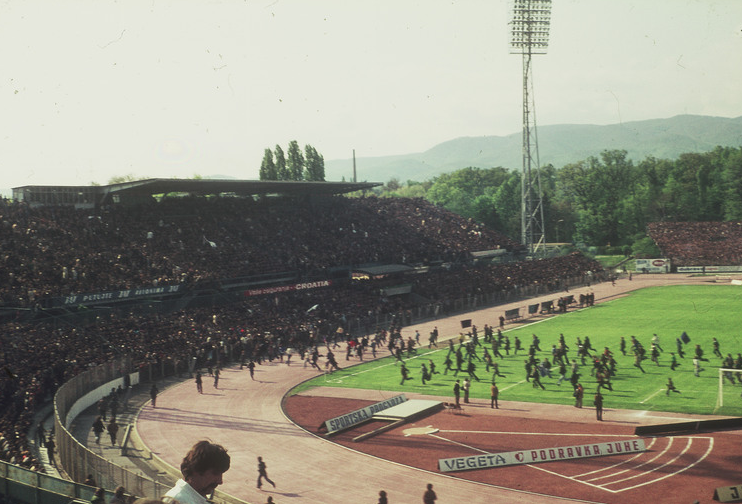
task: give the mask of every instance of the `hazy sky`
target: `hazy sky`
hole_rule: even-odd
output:
[[[0,186],[107,183],[112,176],[177,177],[224,175],[256,180],[264,149],[293,140],[314,146],[327,159],[375,156],[418,152],[460,136],[507,135],[521,130],[522,73],[520,56],[508,53],[510,3],[498,0],[175,0],[0,0]],[[735,117],[742,115],[742,0],[553,0],[549,53],[533,57],[537,124],[606,124],[687,114]]]

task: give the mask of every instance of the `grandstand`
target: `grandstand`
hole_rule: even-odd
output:
[[[674,267],[709,266],[723,266],[740,267],[742,263],[742,222],[737,221],[729,222],[657,222],[649,224],[647,230],[649,235],[655,242],[665,257],[670,259]]]
[[[94,366],[115,360],[128,363],[118,373],[131,373],[153,367],[165,373],[187,372],[196,367],[248,358],[275,358],[288,347],[302,351],[342,332],[344,338],[381,328],[396,327],[536,292],[544,293],[600,277],[602,267],[579,254],[524,262],[522,246],[507,237],[419,199],[347,198],[341,193],[371,188],[374,184],[326,186],[315,183],[294,183],[261,187],[260,183],[219,185],[211,181],[165,181],[157,179],[96,189],[85,204],[48,196],[54,192],[18,187],[18,201],[0,201],[0,305],[3,379],[0,383],[0,459],[25,468],[44,471],[28,440],[36,412],[50,401],[60,386]]]
[[[43,206],[72,206],[78,209],[98,209],[106,205],[119,204],[134,204],[146,202],[173,194],[187,194],[205,196],[225,196],[263,198],[273,195],[304,197],[311,197],[315,195],[333,195],[368,190],[382,184],[378,183],[271,181],[261,181],[222,179],[166,179],[158,178],[124,182],[100,186],[23,186],[12,189],[13,201],[22,202],[32,207]]]

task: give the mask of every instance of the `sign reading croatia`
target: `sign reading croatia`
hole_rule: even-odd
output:
[[[443,459],[439,459],[439,470],[443,472],[451,472],[525,464],[604,456],[642,452],[646,450],[644,439],[634,439],[627,441],[616,441],[605,443],[596,443],[564,447],[527,450]]]

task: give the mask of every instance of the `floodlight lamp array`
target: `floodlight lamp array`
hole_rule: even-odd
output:
[[[518,54],[527,53],[545,54],[548,47],[551,9],[551,0],[513,0],[513,17],[510,23],[511,27],[510,52]]]

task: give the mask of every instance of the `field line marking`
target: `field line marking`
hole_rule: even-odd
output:
[[[449,433],[480,434],[512,435],[537,436],[544,436],[567,437],[572,436],[576,437],[580,436],[599,437],[620,437],[624,438],[627,437],[634,438],[638,436],[631,434],[608,434],[570,433],[543,433],[539,432],[497,431],[467,430],[445,430],[441,429],[440,432]]]
[[[523,383],[525,383],[526,380],[521,380],[521,381],[514,383],[508,386],[501,389],[502,392],[506,391]]]
[[[619,475],[629,471],[630,470],[635,470],[652,462],[665,454],[673,443],[673,438],[670,438],[670,441],[666,447],[661,451],[649,460],[633,467],[630,469],[623,470],[616,473],[611,473],[603,476],[599,476],[592,478],[586,481],[595,481]],[[622,464],[615,464],[615,465],[604,468],[579,475],[578,477],[582,477],[587,475],[596,474],[616,467]],[[621,463],[632,461],[643,455],[646,452],[636,453],[634,457]]]
[[[641,401],[640,400],[640,404],[644,404],[645,403],[656,396],[657,395],[665,389],[658,389],[657,391],[652,394]]]
[[[610,492],[615,494],[615,491],[605,488],[599,485],[597,485],[584,481],[579,480],[574,477],[567,476],[547,469],[536,464],[525,464],[529,467],[542,471],[546,473],[566,479],[572,481],[595,488]]]
[[[431,433],[426,435],[460,446],[482,453],[486,454],[489,453],[485,450],[480,449],[469,445],[448,439],[442,436],[439,436]]]
[[[681,457],[691,448],[693,440],[691,439],[687,439],[685,448],[676,456],[669,461],[661,465],[633,476],[611,482],[608,484],[613,485],[648,475],[673,463]],[[632,487],[624,488],[616,491],[624,491],[640,487],[653,482],[658,481],[687,470],[690,466],[687,466],[682,469],[668,474],[654,480],[636,485]]]
[[[671,461],[653,470],[659,469],[673,462],[685,454],[692,444],[693,439],[706,439],[709,443],[707,450],[703,455],[694,462],[680,469],[662,476],[650,481],[630,487],[621,489],[620,491],[631,490],[649,484],[654,483],[679,474],[693,467],[703,461],[710,454],[713,449],[714,441],[714,437],[702,437],[698,438],[688,437],[688,444],[685,450]]]
[[[669,442],[664,448],[648,461],[643,463],[635,467],[637,468],[650,463],[654,461],[665,454],[670,448],[674,442],[675,437],[669,437]],[[576,476],[574,477],[581,478],[593,474],[597,473],[602,471],[603,469],[596,470],[585,473]],[[606,476],[602,477],[594,478],[595,479],[601,479],[605,477]]]
[[[669,437],[670,441],[667,446],[654,457],[651,459],[635,467],[635,470],[643,466],[648,465],[667,453],[673,444],[675,437]],[[637,478],[655,471],[660,468],[665,466],[671,463],[679,457],[677,456],[671,460],[671,461],[652,469],[648,471],[644,471],[640,474],[628,477],[620,480],[615,480],[607,484],[613,484]],[[685,448],[681,451],[681,455],[685,453],[690,447],[692,440],[686,439],[686,444]]]
[[[690,447],[692,441],[691,438],[682,453],[670,461],[649,471],[644,471],[637,475],[615,481],[610,482],[603,485],[592,483],[590,482],[599,479],[612,476],[610,475],[589,480],[580,480],[579,478],[585,475],[602,471],[609,468],[606,468],[570,477],[533,465],[532,467],[551,474],[598,489],[611,493],[617,493],[636,488],[661,480],[684,471],[688,469],[699,462],[709,454],[708,450],[704,457],[692,465],[659,478],[627,488],[623,488],[615,490],[607,487],[607,485],[612,485],[617,483],[644,476],[664,467],[672,463],[683,455]],[[672,443],[671,441],[662,453],[666,451]],[[627,471],[621,471],[617,474],[625,473]],[[655,460],[660,454],[659,454],[651,460]],[[650,462],[646,462],[643,466]]]

